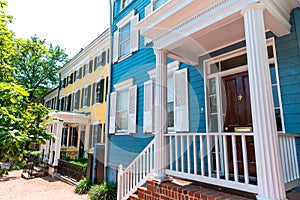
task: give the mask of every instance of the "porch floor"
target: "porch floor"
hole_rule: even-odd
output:
[[[186,200],[184,199],[193,200],[199,199],[204,200],[245,200],[256,199],[256,195],[254,194],[216,186],[182,179],[174,177],[169,182],[159,183],[155,182],[151,180],[147,180],[146,186],[138,188],[138,190],[136,194],[130,196],[130,200],[158,200],[162,199],[179,200]],[[290,200],[300,200],[300,191],[293,190],[287,193],[287,198]]]

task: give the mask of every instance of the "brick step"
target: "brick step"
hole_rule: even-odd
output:
[[[241,196],[212,189],[203,187],[199,185],[196,185],[191,182],[185,181],[178,179],[174,179],[170,181],[162,183],[158,183],[151,180],[146,180],[147,187],[138,187],[137,194],[129,196],[131,200],[138,200],[136,199],[143,200],[149,199],[162,200],[186,200],[184,199],[193,200],[221,200],[219,199],[226,200],[246,200],[255,199],[255,195],[248,198]]]
[[[129,196],[129,199],[132,200],[139,200],[139,198],[137,194],[133,194]]]

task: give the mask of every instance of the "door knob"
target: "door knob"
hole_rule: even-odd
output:
[[[241,101],[243,97],[240,93],[237,98],[240,102]]]
[[[225,127],[225,131],[228,131],[228,127]]]

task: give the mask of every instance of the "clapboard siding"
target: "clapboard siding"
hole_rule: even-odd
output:
[[[279,79],[280,81],[281,95],[286,133],[291,133],[300,134],[300,8],[295,8],[291,14],[291,33],[283,37],[276,38],[276,47],[278,62]],[[298,164],[300,168],[299,160],[300,162],[300,139],[297,137],[296,144],[298,156]]]
[[[291,16],[291,33],[285,36],[276,39],[276,50],[278,61],[279,78],[280,82],[281,94],[283,109],[284,118],[286,131],[288,133],[300,133],[300,76],[300,57],[299,50],[300,32],[300,28],[299,23],[297,24],[294,22],[300,21],[300,9],[297,8],[292,11]]]
[[[121,164],[125,167],[131,163],[134,158],[138,155],[153,138],[153,134],[145,134],[142,132],[143,120],[143,110],[144,88],[144,82],[150,79],[147,72],[155,67],[155,57],[153,49],[144,46],[144,40],[143,36],[139,36],[139,50],[135,52],[129,57],[119,62],[112,65],[111,80],[111,92],[115,91],[114,85],[130,78],[134,78],[134,84],[138,86],[137,97],[137,133],[132,135],[126,135],[122,136],[118,135],[109,135],[108,172],[108,179],[112,181],[116,181],[116,169],[119,164]],[[144,7],[150,3],[150,0],[144,1],[138,1],[134,0],[123,10],[120,9],[120,0],[116,0],[115,5],[113,23],[113,33],[117,30],[116,24],[135,8],[135,13],[140,15],[139,21],[144,18]]]

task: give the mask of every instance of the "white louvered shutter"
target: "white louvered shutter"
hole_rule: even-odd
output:
[[[136,27],[137,24],[139,20],[139,14],[136,14],[131,20],[131,24],[130,45],[130,51],[132,52],[136,52],[138,50],[139,46],[139,31]]]
[[[185,69],[179,70],[175,72],[174,73],[174,89],[175,93],[174,114],[174,127],[175,131],[189,131],[189,109],[188,105],[189,101],[188,92],[188,71],[186,67]]]
[[[118,93],[114,92],[109,95],[111,95],[110,98],[110,114],[109,118],[110,116],[109,125],[109,133],[115,133],[116,129],[116,119],[117,103],[117,94]]]
[[[113,45],[113,61],[114,63],[118,61],[119,55],[119,30],[118,30],[114,33],[114,37],[113,40],[114,38]]]
[[[152,13],[153,9],[153,4],[151,0],[151,3],[145,7],[145,18]],[[145,46],[153,41],[152,40],[152,39],[145,37],[144,38],[144,44]]]
[[[137,103],[137,85],[134,85],[129,88],[129,101],[128,118],[128,133],[136,133],[136,121]]]
[[[149,80],[144,83],[144,106],[143,123],[143,132],[146,133],[152,133],[153,131],[153,80]]]

